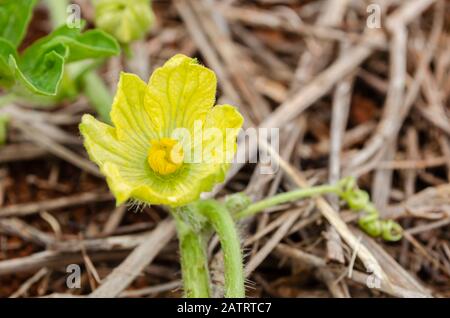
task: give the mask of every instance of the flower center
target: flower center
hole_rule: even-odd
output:
[[[181,144],[177,141],[173,139],[169,138],[164,138],[157,140],[151,140],[151,147],[148,152],[147,161],[152,170],[162,175],[167,175],[173,173],[178,170],[181,166],[183,162],[184,157],[184,153]]]

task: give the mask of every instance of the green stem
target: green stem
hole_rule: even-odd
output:
[[[243,259],[240,242],[235,223],[228,210],[218,202],[213,200],[198,201],[198,205],[200,213],[205,216],[214,228],[218,235],[223,253],[225,277],[225,297],[232,298],[245,298],[245,293]]]
[[[181,256],[181,262],[182,274],[185,297],[190,298],[210,298],[210,283],[206,250],[206,244],[204,241],[203,236],[196,232],[188,222],[184,221],[176,211],[172,211],[172,214],[176,222],[177,233],[179,241],[179,248]]]
[[[249,205],[248,207],[235,215],[235,219],[240,219],[251,216],[257,213],[266,209],[277,205],[302,199],[318,195],[321,195],[329,193],[338,193],[340,189],[338,185],[322,185],[313,187],[305,188],[279,194]]]
[[[96,111],[104,122],[110,123],[110,112],[113,99],[108,89],[102,79],[93,71],[89,71],[81,77],[81,84],[85,95],[89,101],[91,105]]]
[[[7,115],[0,115],[0,147],[6,144],[7,138],[7,134],[9,119]]]

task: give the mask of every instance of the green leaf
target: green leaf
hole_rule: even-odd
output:
[[[66,25],[61,26],[47,36],[40,39],[28,47],[20,56],[15,49],[24,37],[36,0],[0,0],[0,86],[11,90],[18,97],[40,102],[42,98],[55,101],[68,96],[72,96],[76,93],[75,79],[70,78],[70,74],[65,74],[67,63],[89,60],[93,61],[120,54],[120,47],[116,40],[111,36],[100,30],[92,30],[82,33],[82,28],[71,28]]]
[[[16,86],[15,90],[24,95],[28,93],[53,96],[57,94],[59,84],[62,78],[64,69],[64,57],[55,51],[51,51],[37,59],[35,64],[30,68],[20,68],[16,60],[13,56],[10,56],[9,62],[11,67],[15,72],[16,82]]]
[[[0,37],[4,38],[11,42],[15,48],[21,43],[24,36],[29,22],[31,18],[32,11],[36,3],[36,0],[0,0]]]
[[[25,50],[22,56],[18,56],[12,44],[5,40],[0,39],[0,84],[7,87],[14,86],[13,90],[17,95],[28,97],[35,95],[54,96],[67,96],[64,92],[58,92],[63,77],[66,63],[97,59],[117,55],[120,51],[117,41],[111,36],[100,30],[91,30],[83,33],[78,29],[62,26],[47,36],[37,41]]]
[[[16,51],[12,44],[8,40],[0,38],[0,85],[3,87],[10,87],[14,82],[14,73],[11,69],[9,65],[9,60],[10,56],[17,58]]]
[[[87,59],[109,57],[120,53],[120,49],[116,40],[111,36],[100,30],[90,30],[81,34],[79,29],[70,28],[67,26],[61,26],[49,35],[37,41],[25,50],[22,60],[25,66],[26,65],[32,64],[36,57],[46,52],[55,51],[62,54],[61,46],[67,48],[67,56],[65,56],[67,62],[72,62]]]

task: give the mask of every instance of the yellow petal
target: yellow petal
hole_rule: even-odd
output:
[[[116,133],[116,129],[97,120],[92,115],[83,115],[81,124],[79,125],[80,131],[84,138],[84,145],[89,155],[90,159],[98,165],[101,171],[106,177],[109,187],[115,196],[118,204],[127,200],[134,186],[131,182],[126,182],[126,179],[141,179],[146,177],[145,164],[146,152],[139,148],[125,142],[118,140]]]
[[[205,162],[223,164],[231,162],[236,151],[236,138],[243,124],[244,120],[242,116],[235,107],[228,105],[219,105],[212,108],[212,110],[207,114],[203,130],[203,161]]]
[[[201,164],[183,164],[179,170],[170,175],[162,176],[152,171],[147,162],[147,153],[125,142],[119,141],[114,128],[97,120],[92,115],[83,115],[80,130],[84,138],[84,144],[91,159],[97,164],[104,175],[111,191],[116,198],[117,206],[131,198],[149,204],[162,204],[172,206],[178,206],[187,204],[199,198],[202,192],[210,191],[216,182],[223,181],[223,172],[216,170],[217,165]]]
[[[195,120],[203,120],[210,109],[214,105],[217,81],[214,72],[198,64],[196,60],[180,54],[178,54],[165,63],[163,67],[157,69],[150,78],[144,100],[146,107],[150,113],[154,115],[157,122],[157,127],[164,137],[170,137],[171,132],[176,128],[181,127],[191,129]]]
[[[79,129],[84,138],[84,144],[91,159],[101,167],[106,162],[111,162],[118,165],[128,166],[139,161],[139,157],[145,157],[146,153],[140,149],[126,143],[122,143],[117,139],[116,130],[112,127],[99,121],[89,114],[84,114]]]
[[[149,146],[150,140],[158,137],[155,125],[154,116],[150,110],[144,106],[144,98],[147,87],[146,83],[142,81],[139,77],[133,74],[121,72],[120,78],[114,99],[111,112],[111,119],[117,130],[117,135],[119,140],[130,143],[137,147],[145,148],[146,151]]]

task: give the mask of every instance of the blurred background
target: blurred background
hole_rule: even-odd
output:
[[[104,59],[93,72],[106,88],[106,102],[114,95],[120,71],[133,72],[146,81],[154,69],[178,52],[194,57],[217,73],[218,81],[218,102],[236,105],[245,116],[247,127],[279,127],[281,168],[276,174],[262,175],[255,163],[230,171],[230,179],[215,198],[243,190],[255,200],[298,187],[335,182],[344,176],[356,176],[360,186],[369,192],[382,217],[397,220],[405,229],[402,241],[391,243],[368,237],[356,225],[357,216],[331,197],[285,205],[247,220],[240,227],[246,259],[247,295],[251,297],[450,297],[450,2],[443,0],[385,0],[381,1],[329,0],[306,1],[294,0],[155,0],[150,4],[154,15],[144,31],[131,41],[106,28],[119,41],[122,53]],[[90,295],[113,297],[182,297],[177,239],[167,213],[158,206],[136,208],[130,205],[117,207],[96,166],[88,160],[77,126],[83,113],[105,114],[92,101],[86,88],[68,99],[61,99],[48,108],[21,100],[5,103],[0,112],[8,115],[9,122],[3,131],[4,143],[0,149],[0,297],[74,297]],[[38,39],[50,33],[54,25],[47,1],[38,1],[19,52]],[[209,250],[216,296],[221,296],[223,279],[219,249],[213,238]],[[92,0],[73,0],[89,30],[99,25]],[[138,248],[141,254],[129,254]]]

